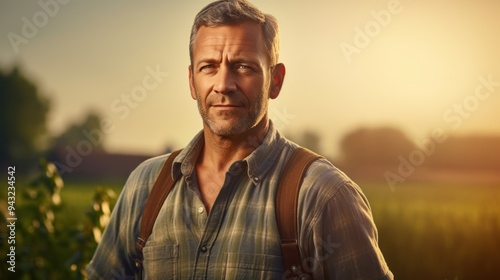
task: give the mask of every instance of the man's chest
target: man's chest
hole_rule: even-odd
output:
[[[166,200],[157,219],[151,236],[144,250],[144,263],[146,275],[151,279],[159,275],[170,275],[169,279],[223,279],[227,277],[232,279],[242,277],[246,279],[261,278],[265,275],[275,278],[279,276],[282,270],[282,263],[279,234],[276,223],[275,208],[275,186],[262,184],[257,187],[243,177],[229,184],[224,185],[216,199],[208,216],[199,194],[184,181],[178,183]]]

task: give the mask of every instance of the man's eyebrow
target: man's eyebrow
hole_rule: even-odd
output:
[[[230,61],[232,62],[230,63],[246,63],[255,64],[259,64],[257,59],[250,58],[244,57],[236,57]]]
[[[219,59],[211,57],[206,57],[208,58],[203,58],[197,61],[196,60],[196,65],[198,65],[206,63],[211,64],[215,63],[219,63],[220,61]]]
[[[247,64],[260,65],[260,63],[256,59],[241,57],[237,57],[235,58],[230,60],[230,64],[234,64],[243,63]],[[203,58],[195,62],[195,63],[198,67],[201,64],[206,64],[204,63],[211,64],[217,64],[221,62],[220,59],[211,57],[206,57],[208,58]]]

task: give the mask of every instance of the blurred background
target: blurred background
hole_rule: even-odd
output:
[[[380,246],[397,279],[495,279],[500,277],[500,205],[500,39],[500,2],[491,0],[435,1],[386,0],[368,1],[270,1],[254,0],[254,4],[279,19],[281,31],[281,60],[287,67],[285,84],[279,97],[271,102],[270,117],[278,128],[292,140],[326,156],[360,185],[370,201],[379,232]],[[19,212],[18,232],[19,279],[51,279],[85,276],[79,273],[98,241],[108,213],[130,171],[143,160],[185,146],[202,127],[196,104],[188,94],[188,47],[191,24],[196,13],[211,1],[97,1],[41,0],[37,1],[1,1],[0,6],[0,131],[0,163],[2,167],[16,166],[16,205]],[[8,252],[6,227],[2,225],[2,275],[8,272],[3,259]],[[52,242],[61,258],[52,261],[43,257],[51,248],[40,243]],[[0,198],[3,216],[9,217],[6,186]],[[44,239],[30,240],[30,236],[39,232]],[[68,274],[53,272],[60,268],[68,270]]]

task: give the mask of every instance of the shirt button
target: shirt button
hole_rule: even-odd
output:
[[[200,249],[200,251],[204,253],[207,252],[207,246],[202,246]]]
[[[202,214],[204,212],[204,208],[205,207],[201,206],[200,207],[199,206],[197,210],[199,214]]]
[[[254,177],[253,178],[255,182],[259,182],[260,178],[256,176]]]
[[[229,172],[233,174],[235,174],[239,173],[242,169],[241,163],[237,162],[235,163],[229,168]]]

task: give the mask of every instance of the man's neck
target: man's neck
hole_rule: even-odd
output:
[[[226,172],[233,162],[244,159],[254,151],[262,142],[269,129],[269,122],[267,119],[240,135],[224,136],[216,135],[208,128],[204,126],[204,147],[199,159],[198,163],[209,167],[215,172]]]
[[[229,137],[214,134],[209,128],[204,127],[204,144],[203,149],[199,157],[196,165],[196,169],[200,194],[208,213],[213,205],[223,185],[225,179],[225,175],[233,162],[244,159],[249,155],[262,143],[263,139],[258,137],[260,135],[266,135],[269,128],[269,122],[266,118],[256,126],[242,135],[237,135]],[[253,145],[248,141],[253,140]]]

